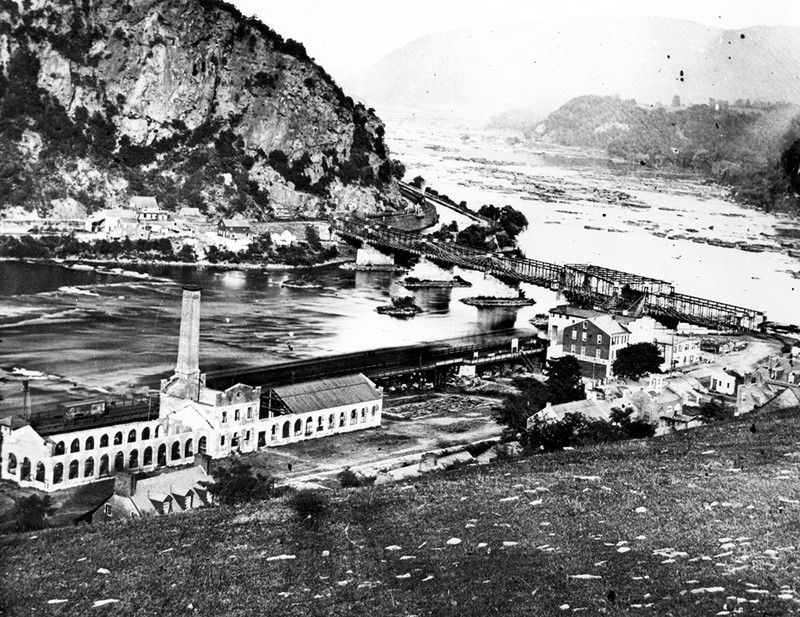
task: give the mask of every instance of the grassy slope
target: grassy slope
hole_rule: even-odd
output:
[[[800,613],[800,596],[791,588],[800,578],[797,546],[800,542],[800,505],[783,500],[800,500],[800,455],[785,456],[800,451],[800,415],[786,413],[757,419],[758,432],[751,433],[749,420],[644,442],[630,442],[430,475],[413,483],[333,492],[328,517],[315,529],[296,519],[281,500],[235,510],[210,510],[147,521],[10,536],[0,539],[3,614],[75,615],[113,610],[116,615],[388,615],[522,615],[613,614],[704,615],[727,614],[780,615]],[[120,599],[113,607],[90,609],[95,599]],[[297,555],[293,560],[267,561],[279,554]],[[54,598],[69,599],[65,604],[47,605]],[[572,579],[581,573],[602,578]],[[697,592],[717,586],[723,591]],[[599,480],[575,478],[599,475]]]

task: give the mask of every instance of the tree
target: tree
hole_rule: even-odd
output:
[[[734,417],[734,409],[719,399],[713,399],[704,403],[699,406],[699,414],[703,423],[711,423],[728,420]]]
[[[507,396],[502,406],[495,413],[494,418],[496,422],[505,426],[504,437],[508,439],[514,439],[519,433],[526,434],[528,418],[543,409],[548,401],[548,388],[540,381],[533,379],[518,379],[513,383],[521,392]]]
[[[423,177],[418,175],[410,182],[410,185],[420,189],[421,187],[425,182],[424,178]]]
[[[49,495],[45,495],[41,497],[37,495],[31,495],[22,498],[15,504],[12,516],[17,530],[22,531],[36,530],[46,527],[47,519],[55,510],[51,503],[51,499]]]
[[[547,378],[546,382],[549,396],[549,402],[554,405],[585,399],[585,391],[581,380],[580,367],[577,359],[571,355],[566,355],[560,358],[548,360],[546,370]]]
[[[232,505],[271,498],[278,495],[274,479],[259,473],[254,474],[251,466],[237,459],[232,459],[230,465],[214,471],[214,483],[204,483],[208,490],[221,505]]]
[[[320,236],[318,230],[315,226],[311,225],[307,225],[305,228],[305,238],[309,246],[313,251],[318,252],[323,249],[321,242]]]
[[[664,358],[661,354],[657,346],[651,343],[644,342],[631,345],[620,350],[612,365],[612,370],[616,376],[636,380],[648,373],[660,373],[660,365],[664,362]]]

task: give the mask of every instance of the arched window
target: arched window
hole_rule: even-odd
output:
[[[287,439],[290,435],[290,422],[286,421],[283,426],[282,431],[282,437]]]
[[[152,460],[153,454],[152,447],[148,446],[143,453],[143,466],[147,466],[152,464]]]
[[[109,443],[109,439],[108,435],[105,434],[101,436],[99,444],[99,447],[102,448],[108,447]]]
[[[367,409],[365,406],[363,409],[362,407],[360,414],[360,418],[361,422],[365,422],[366,420],[366,415]]]
[[[76,460],[72,460],[69,466],[68,475],[69,480],[75,479],[79,477],[79,462]]]
[[[356,409],[352,409],[350,413],[350,423],[354,425],[357,421],[357,411]]]
[[[157,454],[157,466],[165,466],[167,463],[167,453],[165,444],[161,444],[158,449]]]
[[[330,414],[328,424],[328,428],[332,430],[335,426],[335,416],[334,414]]]
[[[36,466],[36,473],[35,480],[38,482],[45,482],[46,469],[42,462],[38,462]]]
[[[85,450],[89,450],[94,449],[94,438],[91,436],[86,439],[85,446]]]
[[[145,427],[142,431],[141,438],[142,440],[146,440],[150,439],[150,429],[149,427]]]
[[[192,445],[192,440],[191,438],[186,441],[184,448],[184,457],[188,457],[193,455]]]
[[[72,453],[76,453],[80,451],[80,444],[78,439],[77,438],[72,441],[70,448],[70,452]]]
[[[207,438],[204,436],[199,439],[198,444],[198,453],[205,454],[207,446]]]
[[[121,432],[117,432],[114,436],[113,443],[113,445],[119,445],[123,443],[123,436]]]
[[[22,462],[21,469],[21,480],[30,480],[31,470],[31,464],[30,460],[26,457],[24,457]]]
[[[308,435],[313,433],[313,422],[312,418],[308,417],[306,421],[306,428],[305,433]]]
[[[294,430],[295,436],[300,435],[301,435],[302,431],[302,421],[299,419],[297,419],[294,426]]]
[[[129,453],[129,459],[128,468],[134,469],[138,467],[138,450],[134,449]]]
[[[100,459],[99,468],[99,477],[106,477],[109,473],[109,459],[108,455],[102,455]]]
[[[54,450],[54,455],[58,456],[59,455],[63,455],[65,452],[65,445],[63,441],[61,441],[56,443]]]
[[[376,405],[372,406],[371,415],[373,418],[375,417],[378,410],[378,406]]]
[[[171,450],[171,460],[177,460],[181,458],[180,443],[175,441],[172,445]]]
[[[124,471],[125,457],[123,452],[118,452],[115,457],[114,462],[114,468],[115,472]]]
[[[341,412],[340,414],[340,418],[339,425],[341,427],[345,426],[346,422],[346,417],[345,412]]]
[[[270,434],[270,440],[274,442],[277,438],[277,425],[273,424],[271,427]]]
[[[323,418],[321,415],[318,419],[317,428],[316,430],[319,431],[324,431]]]
[[[63,473],[64,469],[62,463],[57,463],[53,469],[53,484],[60,484],[63,480]]]
[[[94,459],[90,457],[85,461],[84,468],[84,477],[89,477],[93,476],[94,472]]]
[[[160,437],[161,430],[161,426],[160,425],[156,425],[154,432],[154,438],[156,438],[156,439]]]
[[[16,456],[12,453],[10,453],[8,458],[7,469],[8,474],[15,474],[17,467],[17,460]]]
[[[133,429],[129,431],[127,440],[129,444],[136,441],[136,431],[137,430]]]

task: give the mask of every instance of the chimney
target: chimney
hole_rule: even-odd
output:
[[[27,379],[22,381],[23,391],[23,405],[22,414],[25,420],[30,420],[31,416],[31,404],[30,395],[29,382]]]
[[[184,286],[182,304],[180,333],[177,363],[175,373],[186,386],[186,398],[197,400],[199,396],[199,382],[200,378],[199,361],[199,331],[200,309],[200,288],[196,286]]]
[[[137,480],[136,476],[133,473],[126,471],[117,472],[114,477],[115,482],[114,487],[114,494],[117,495],[127,497],[131,497],[135,495]]]

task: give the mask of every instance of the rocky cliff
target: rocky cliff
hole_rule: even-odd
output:
[[[400,201],[395,184],[403,166],[390,160],[383,141],[384,127],[373,111],[353,102],[297,41],[285,40],[261,22],[243,17],[233,6],[213,0],[0,0],[0,209],[14,204],[47,212],[54,203],[75,200],[87,209],[126,204],[130,195],[156,195],[167,208],[190,206],[226,216],[238,211],[261,218],[290,214],[314,216],[341,209],[375,210]]]

